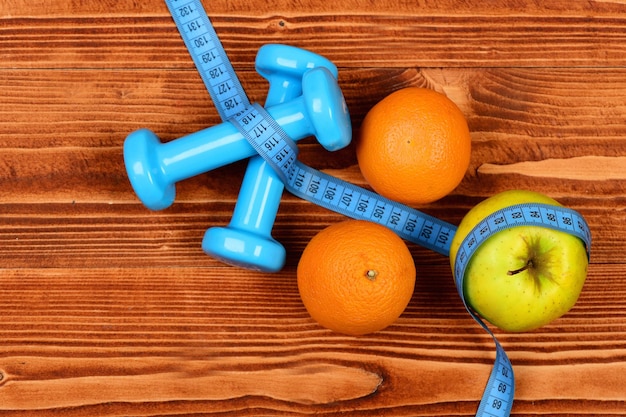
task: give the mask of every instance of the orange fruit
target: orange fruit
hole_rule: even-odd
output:
[[[324,327],[340,333],[351,335],[361,335],[381,330],[391,324],[403,313],[411,298],[414,290],[416,271],[412,256],[405,242],[391,230],[379,224],[363,220],[347,220],[332,225],[324,229],[312,238],[303,252],[297,268],[297,280],[300,296],[311,317]]]
[[[361,173],[373,189],[383,196],[408,205],[416,205],[429,203],[444,197],[457,187],[464,177],[470,163],[471,139],[466,119],[454,102],[441,93],[426,88],[408,87],[392,93],[373,106],[365,117],[360,130],[360,136],[356,142],[356,154]]]

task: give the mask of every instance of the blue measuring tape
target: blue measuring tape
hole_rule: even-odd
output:
[[[226,120],[247,108],[250,103],[229,59],[213,26],[200,1],[176,0],[165,0],[166,4],[175,23],[207,89],[222,119]]]
[[[491,416],[498,417],[509,416],[512,405],[515,385],[513,369],[508,357],[493,333],[475,312],[468,305],[463,291],[465,273],[470,260],[479,247],[497,232],[513,227],[524,226],[540,226],[570,233],[580,238],[583,242],[589,255],[591,244],[591,236],[589,228],[583,217],[575,211],[564,207],[535,203],[525,203],[510,206],[492,213],[475,226],[462,241],[455,258],[454,273],[456,286],[466,309],[471,316],[493,339],[496,346],[496,360],[478,409],[477,416]]]
[[[223,120],[230,120],[248,140],[261,156],[265,158],[282,179],[288,191],[301,198],[352,218],[372,221],[386,226],[405,239],[449,257],[452,238],[457,230],[456,226],[304,165],[297,160],[297,146],[259,104],[250,104],[242,87],[200,0],[165,0],[172,16],[199,72]],[[571,233],[581,238],[589,251],[591,240],[588,225],[577,212],[565,208],[538,204],[530,204],[510,207],[492,214],[472,230],[461,244],[455,263],[455,282],[467,311],[492,337],[496,346],[496,359],[475,416],[486,417],[509,417],[513,402],[515,385],[512,365],[504,350],[490,329],[467,304],[463,292],[463,280],[466,268],[472,255],[487,238],[506,228],[529,224],[546,226]],[[252,134],[261,122],[263,135]],[[265,146],[269,141],[272,146]]]

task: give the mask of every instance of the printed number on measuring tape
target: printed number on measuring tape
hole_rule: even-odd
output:
[[[222,119],[226,120],[249,106],[249,101],[215,31],[215,30],[199,0],[165,0],[171,14],[200,75]]]
[[[277,173],[281,179],[283,183],[287,183],[288,178],[292,174],[297,157],[298,149],[295,144],[269,114],[259,104],[254,103],[230,119],[229,119],[255,149],[261,155],[267,160]]]
[[[375,193],[326,174],[296,161],[295,168],[290,175],[286,188],[295,195],[324,207],[352,218],[372,221],[383,225],[389,228],[405,239],[446,256],[449,256],[450,246],[456,227],[446,222],[381,196]]]
[[[516,226],[541,226],[570,233],[580,238],[585,245],[588,255],[591,245],[591,236],[589,228],[583,217],[575,211],[564,207],[535,203],[526,203],[506,207],[489,215],[474,227],[462,242],[457,254],[455,265],[455,276],[457,280],[463,279],[463,273],[472,255],[480,244],[499,231]],[[458,281],[457,288],[463,288]]]

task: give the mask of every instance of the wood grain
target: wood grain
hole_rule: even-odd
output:
[[[246,163],[238,162],[178,183],[176,202],[167,210],[152,212],[141,205],[129,185],[122,159],[122,142],[131,131],[148,126],[167,142],[221,121],[161,0],[81,1],[5,0],[0,7],[0,284],[0,415],[21,416],[236,415],[473,416],[494,359],[493,342],[465,311],[455,289],[447,259],[409,243],[419,273],[414,296],[402,317],[394,325],[376,334],[355,338],[326,331],[311,320],[299,299],[294,272],[302,249],[316,232],[344,217],[285,193],[272,234],[288,249],[287,266],[278,274],[266,274],[230,267],[205,255],[199,246],[207,228],[229,223]],[[406,86],[422,86],[441,91],[457,103],[467,117],[473,139],[472,161],[462,184],[445,199],[417,208],[456,225],[474,204],[499,191],[522,187],[546,193],[582,213],[592,228],[593,245],[588,279],[578,303],[566,316],[537,331],[518,335],[495,331],[515,366],[517,388],[513,416],[617,416],[626,411],[626,295],[624,251],[626,215],[626,3],[622,1],[379,1],[349,0],[337,2],[279,0],[267,3],[215,0],[205,5],[250,99],[263,101],[268,85],[254,70],[254,58],[259,46],[273,41],[304,47],[327,56],[339,66],[339,80],[350,110],[356,137],[367,110],[390,92]],[[299,146],[302,162],[367,188],[357,166],[353,145],[330,155],[309,138]]]
[[[128,415],[142,403],[156,414],[208,412],[229,412],[256,415],[255,408],[262,414],[311,413],[332,415],[348,408],[354,415],[367,414],[382,404],[395,415],[437,412],[447,415],[472,414],[473,404],[491,364],[491,342],[474,324],[455,295],[447,267],[427,267],[428,275],[420,274],[415,295],[403,317],[395,325],[373,336],[351,339],[316,327],[301,308],[291,271],[270,275],[248,273],[245,278],[235,269],[166,268],[74,268],[2,270],[2,279],[6,286],[2,335],[4,354],[0,398],[5,409],[65,409],[72,415],[106,414]],[[624,286],[621,279],[605,279],[619,274],[620,266],[598,266],[592,270],[580,303],[561,321],[530,334],[499,334],[514,363],[518,379],[517,408],[532,415],[545,398],[556,401],[560,412],[574,413],[582,409],[597,413],[619,410],[623,400],[624,372]],[[540,406],[554,411],[555,403]]]
[[[621,66],[626,49],[622,1],[572,1],[552,0],[539,3],[526,0],[511,0],[495,5],[477,0],[459,2],[451,0],[415,2],[396,0],[375,3],[362,0],[335,2],[282,0],[269,3],[215,1],[205,6],[234,64],[241,69],[252,69],[256,50],[265,43],[282,42],[316,50],[343,67],[399,67],[422,66],[438,67],[547,66]],[[42,0],[8,0],[5,14],[11,17],[1,32],[6,36],[3,45],[4,65],[10,67],[67,68],[163,67],[192,67],[164,3],[150,0],[137,7],[136,1],[102,2],[93,5],[79,0],[52,5]]]

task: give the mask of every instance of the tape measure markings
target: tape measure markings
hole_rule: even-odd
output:
[[[509,416],[512,406],[514,387],[514,376],[512,366],[503,349],[493,334],[489,332],[494,339],[496,346],[496,361],[487,385],[490,389],[485,394],[478,407],[477,416],[498,417]]]
[[[295,169],[294,165],[297,159],[298,149],[295,143],[284,131],[280,126],[267,112],[259,103],[254,103],[242,111],[237,113],[229,120],[244,136],[257,152],[261,155],[269,162],[284,184],[287,184],[288,179]]]
[[[575,211],[565,207],[536,203],[524,203],[510,206],[497,211],[488,216],[479,223],[470,231],[461,244],[455,260],[455,278],[457,282],[457,289],[463,297],[463,291],[462,281],[464,276],[464,272],[471,257],[479,245],[497,232],[514,226],[531,225],[538,225],[569,233],[576,236],[582,240],[589,256],[591,244],[591,236],[589,227],[583,217]]]
[[[368,190],[321,172],[303,164],[296,162],[296,168],[288,179],[287,188],[293,194],[329,209],[353,218],[368,220],[381,224],[393,230],[402,237],[407,240],[430,249],[445,256],[449,256],[450,244],[456,230],[456,226],[394,201],[388,199]]]
[[[179,31],[207,89],[211,96],[222,119],[226,120],[249,106],[249,101],[240,83],[209,18],[199,0],[166,0],[166,3]]]

